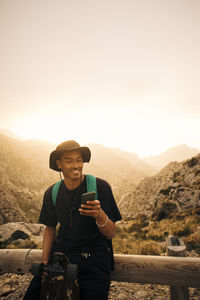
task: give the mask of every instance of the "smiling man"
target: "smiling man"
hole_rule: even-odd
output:
[[[58,172],[62,172],[64,179],[60,184],[55,204],[52,200],[52,192],[53,186],[49,187],[44,194],[43,204],[40,215],[39,222],[46,225],[43,241],[43,263],[47,265],[51,253],[58,251],[66,254],[72,263],[78,264],[79,269],[78,276],[80,291],[80,300],[107,300],[110,284],[110,273],[112,257],[112,253],[111,240],[114,236],[116,231],[116,221],[121,220],[121,216],[114,199],[110,185],[105,180],[95,177],[98,200],[91,201],[87,201],[86,204],[81,204],[81,195],[87,192],[87,177],[83,172],[83,164],[90,161],[91,153],[89,147],[82,147],[76,142],[72,140],[61,143],[50,155],[50,168]],[[58,233],[56,239],[56,226],[60,224]],[[23,298],[27,300],[33,298]]]

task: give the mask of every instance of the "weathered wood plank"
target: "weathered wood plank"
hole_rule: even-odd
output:
[[[112,280],[130,282],[145,283],[149,283],[165,285],[185,286],[192,287],[200,287],[200,258],[180,257],[156,256],[132,255],[115,255],[115,264],[116,270],[112,276]]]
[[[0,249],[0,273],[16,273],[20,274],[21,273],[25,273],[29,272],[30,266],[31,266],[33,262],[41,262],[42,258],[42,250],[40,250],[34,249],[30,251],[29,249]]]
[[[114,256],[115,264],[115,271],[111,275],[111,279],[117,281],[158,284],[165,285],[185,286],[192,287],[200,287],[200,258],[180,257],[158,256],[134,255],[127,255],[117,254]],[[0,268],[3,273],[9,272],[16,273],[21,273],[28,272],[32,263],[41,261],[42,254],[42,250],[31,250],[26,259],[26,265],[25,262],[25,258],[28,252],[28,249],[0,249]]]

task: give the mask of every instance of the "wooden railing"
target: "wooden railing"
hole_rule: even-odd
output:
[[[127,255],[117,254],[114,256],[115,264],[115,270],[112,271],[111,278],[114,281],[141,283],[146,283],[163,285],[167,285],[171,286],[170,293],[171,300],[184,300],[189,299],[188,287],[193,287],[200,288],[200,258],[186,257],[177,257],[185,247],[180,239],[176,240],[168,239],[167,244],[168,251],[173,251],[177,256],[159,256],[137,255]],[[41,262],[42,255],[42,251],[35,249],[31,250],[25,249],[0,249],[0,273],[24,273],[29,272],[31,266],[33,262]],[[177,245],[172,245],[174,241]],[[182,252],[182,254],[186,252]]]

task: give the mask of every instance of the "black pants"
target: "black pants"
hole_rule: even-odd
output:
[[[109,254],[107,250],[103,251],[100,251],[94,251],[93,253],[85,252],[89,255],[85,255],[80,253],[75,254],[73,253],[67,255],[71,263],[78,264],[79,271],[78,274],[78,278],[80,290],[80,300],[108,300],[108,295],[110,284],[110,259]],[[24,300],[40,300],[40,293],[41,279],[38,277],[34,277],[30,284],[28,289],[23,299]],[[56,249],[57,251],[61,249]]]
[[[29,286],[23,299],[26,300],[40,300],[40,294],[41,282],[41,278],[39,276],[35,276],[32,280]]]
[[[108,300],[108,295],[110,284],[110,259],[108,251],[98,251],[93,253],[88,256],[81,255],[79,254],[75,254],[69,255],[69,260],[70,258],[71,263],[77,263],[79,268],[78,278],[80,289],[80,300]]]

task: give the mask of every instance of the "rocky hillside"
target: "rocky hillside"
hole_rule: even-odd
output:
[[[171,163],[154,176],[145,178],[134,188],[132,192],[124,195],[119,202],[119,207],[124,219],[118,226],[118,233],[114,239],[114,248],[116,252],[121,253],[148,255],[162,255],[166,252],[165,238],[171,235],[183,238],[188,251],[188,255],[200,256],[200,154],[190,159],[180,163],[176,162]]]
[[[200,154],[190,159],[180,163],[176,162],[171,163],[154,176],[145,178],[134,188],[132,192],[125,195],[121,198],[119,205],[125,219],[138,217],[137,216],[142,213],[148,216],[157,214],[161,218],[173,212],[179,212],[200,207]]]
[[[38,212],[41,206],[42,196],[44,190],[51,182],[55,182],[56,178],[54,172],[48,169],[48,157],[47,152],[51,151],[52,145],[47,143],[32,141],[26,142],[13,139],[3,135],[0,135],[0,224],[19,221],[37,221],[38,216]]]

